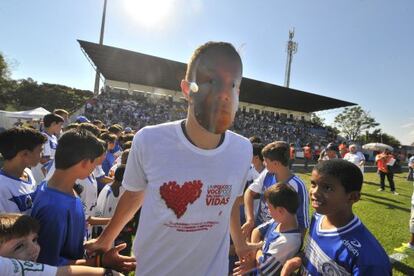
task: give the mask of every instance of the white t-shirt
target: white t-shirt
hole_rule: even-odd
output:
[[[211,150],[203,150],[190,143],[183,132],[179,121],[143,128],[135,135],[126,167],[123,183],[125,189],[131,191],[146,191],[133,250],[137,260],[136,275],[228,275],[229,223],[232,206],[237,196],[242,196],[252,156],[252,148],[249,140],[230,131],[226,131],[224,140],[220,146]]]
[[[19,213],[23,214],[30,215],[31,212],[37,186],[34,178],[30,169],[26,168],[24,171],[28,177],[28,182],[15,177],[7,175],[3,170],[0,170],[0,213]]]
[[[362,166],[360,166],[360,162],[364,160],[366,160],[365,159],[364,155],[360,152],[359,151],[355,153],[356,154],[350,152],[346,153],[343,159],[348,161],[356,165],[360,168],[362,172],[364,172],[364,168],[362,164]]]
[[[112,217],[115,211],[115,210],[120,198],[125,190],[122,186],[119,189],[119,194],[116,198],[112,190],[112,186],[109,184],[103,188],[98,197],[97,201],[97,205],[95,209],[95,216],[99,217],[110,218]]]
[[[95,214],[95,208],[97,204],[97,182],[93,174],[93,172],[91,175],[84,179],[77,179],[75,184],[79,184],[83,189],[79,196],[82,202],[84,208],[85,216],[86,218],[90,216],[94,216]]]
[[[0,256],[0,275],[15,276],[55,276],[57,271],[57,267],[55,267],[43,264],[26,261],[18,260],[14,259],[6,258]]]
[[[47,137],[48,141],[44,144],[43,153],[42,151],[43,156],[48,156],[51,158],[49,159],[54,159],[57,146],[58,142],[57,137],[54,135],[50,135],[45,132],[43,134]]]

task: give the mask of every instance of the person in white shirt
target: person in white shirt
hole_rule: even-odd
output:
[[[112,219],[100,237],[86,246],[89,251],[108,250],[123,227],[142,205],[141,215],[134,244],[134,253],[138,263],[135,275],[228,275],[228,260],[230,231],[238,257],[243,258],[261,245],[247,244],[240,228],[239,204],[235,204],[237,198],[242,195],[252,157],[252,147],[249,140],[228,130],[232,124],[238,107],[240,85],[242,78],[242,64],[240,56],[231,44],[222,42],[209,42],[196,49],[188,65],[185,79],[181,81],[181,89],[188,102],[187,119],[143,128],[135,135],[126,168],[123,185],[126,190],[120,200]]]
[[[365,158],[361,151],[357,151],[357,147],[355,144],[351,144],[349,147],[349,152],[344,155],[343,159],[355,164],[356,165],[360,168],[362,173],[364,173],[364,170]]]

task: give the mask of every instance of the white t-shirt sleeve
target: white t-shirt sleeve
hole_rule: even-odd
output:
[[[252,191],[256,193],[257,193],[261,194],[262,192],[264,180],[268,171],[266,169],[261,172],[261,173],[253,182],[248,188]]]
[[[108,190],[107,186],[105,186],[100,193],[97,200],[97,204],[95,208],[95,216],[99,217],[103,217],[104,212],[105,208],[105,206]]]
[[[23,261],[19,260],[0,257],[0,275],[17,276],[23,276],[21,275],[30,276],[55,276],[57,271],[57,267],[47,265],[28,261]]]
[[[94,170],[93,173],[93,175],[96,177],[94,178],[99,178],[105,175],[105,172],[103,170],[101,165],[97,165]]]
[[[365,158],[365,157],[363,153],[359,152],[357,152],[357,154],[360,158],[361,161],[366,159]]]
[[[133,140],[130,152],[128,157],[122,185],[126,190],[133,191],[141,191],[146,189],[148,183],[146,175],[143,168],[143,159],[144,161],[143,155],[144,155],[143,151],[145,147],[144,140],[145,136],[145,132],[141,130],[135,136]]]
[[[52,150],[50,146],[50,139],[48,138],[49,139],[45,142],[44,147],[42,153],[43,156],[47,156],[52,157]]]

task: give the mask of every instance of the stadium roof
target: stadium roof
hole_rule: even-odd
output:
[[[80,40],[77,40],[84,51],[106,79],[123,82],[139,84],[167,89],[176,91],[180,91],[180,82],[184,77],[187,64],[179,62],[127,50]],[[240,101],[265,106],[303,112],[312,112],[354,105],[357,104],[349,102],[301,91],[247,78],[243,78],[240,90]]]

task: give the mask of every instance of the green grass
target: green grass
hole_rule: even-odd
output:
[[[354,213],[361,219],[364,224],[374,235],[385,249],[388,255],[395,253],[394,248],[400,247],[402,242],[408,242],[410,236],[408,224],[411,208],[411,198],[413,190],[413,183],[406,180],[406,173],[396,174],[394,178],[396,189],[399,194],[396,196],[390,193],[387,180],[386,181],[386,192],[378,192],[379,184],[379,176],[375,173],[365,173],[364,178],[364,184],[362,190],[361,200],[354,205]],[[414,254],[398,263],[394,264],[393,269],[393,275],[414,275]],[[297,174],[309,185],[310,174]]]

